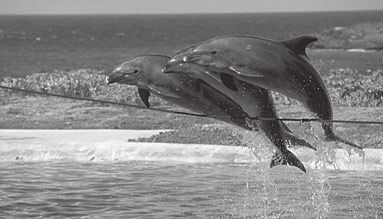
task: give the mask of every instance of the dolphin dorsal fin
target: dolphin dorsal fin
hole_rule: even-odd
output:
[[[283,41],[281,41],[281,43],[299,55],[306,56],[304,57],[308,58],[305,51],[307,46],[308,45],[313,42],[317,41],[318,39],[317,37],[308,35],[304,35],[302,36],[301,36]]]

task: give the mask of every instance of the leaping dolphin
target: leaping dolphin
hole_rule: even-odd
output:
[[[301,102],[321,120],[327,141],[338,141],[352,146],[361,149],[361,147],[338,136],[333,131],[333,115],[331,101],[328,92],[322,79],[319,74],[310,62],[305,51],[307,45],[317,40],[317,37],[307,36],[302,36],[284,41],[275,41],[259,37],[251,36],[221,36],[206,41],[196,45],[192,51],[188,50],[171,58],[167,65],[170,66],[174,63],[181,61],[193,63],[207,67],[212,70],[220,73],[220,78],[223,84],[234,90],[239,89],[234,86],[233,78],[236,78],[247,83],[267,89],[278,92]]]
[[[221,113],[217,115],[226,115],[226,117],[216,117],[219,118],[226,118],[226,122],[234,123],[227,115],[233,115],[238,119],[238,112],[232,111],[231,105],[238,107],[243,111],[241,113],[246,114],[239,105],[226,96],[216,90],[206,83],[199,79],[193,78],[188,75],[164,74],[160,71],[168,61],[169,57],[157,55],[147,55],[133,58],[125,62],[116,68],[112,74],[107,79],[108,83],[112,83],[116,82],[125,84],[136,85],[141,90],[140,95],[144,102],[148,103],[147,99],[151,92],[166,100],[170,100],[178,105],[200,112]],[[274,127],[271,123],[262,121],[258,123],[262,130],[274,139],[273,143],[276,144],[277,152],[272,158],[271,166],[290,164],[297,167],[305,172],[305,167],[294,154],[287,149],[283,131],[281,126]],[[243,127],[243,123],[235,123],[238,124]],[[246,119],[241,119],[246,122]]]
[[[233,124],[246,129],[252,130],[246,123],[245,118],[249,116],[242,110],[242,108],[228,97],[218,92],[201,80],[194,79],[186,75],[166,75],[160,71],[169,58],[168,56],[158,55],[140,55],[132,58],[118,66],[114,70],[112,74],[107,77],[107,83],[118,83],[130,85],[134,85],[138,87],[138,93],[142,101],[148,108],[150,107],[149,98],[151,94],[155,95],[166,101],[170,102],[197,113],[205,114],[227,123]]]
[[[168,68],[166,72],[186,72],[194,77],[199,78],[207,83],[217,90],[234,99],[236,99],[236,102],[252,117],[276,118],[277,117],[273,99],[269,92],[265,89],[251,85],[236,79],[234,79],[234,83],[239,88],[238,92],[235,92],[227,88],[221,83],[217,82],[214,77],[220,74],[210,71],[208,75],[204,72],[207,71],[206,67],[197,65],[192,63],[181,63],[178,65],[172,65],[172,68]],[[282,122],[275,120],[264,121],[255,119],[253,121],[265,134],[277,148],[277,152],[273,157],[270,167],[276,166],[280,162],[298,167],[303,171],[305,171],[303,166],[295,160],[298,159],[287,149],[286,142],[284,139],[289,132],[283,132],[284,125]],[[317,149],[309,145],[309,147],[315,150]]]
[[[188,63],[181,61],[174,63],[177,60],[182,60],[182,56],[185,52],[194,50],[195,46],[190,46],[180,51],[172,57],[173,63],[170,65],[165,65],[162,70],[165,73],[179,73],[177,74],[185,73],[195,78],[198,78],[204,81],[220,92],[228,96],[239,104],[251,118],[266,116],[265,110],[270,111],[267,118],[277,118],[276,110],[274,105],[274,101],[270,92],[263,88],[257,87],[234,78],[233,79],[232,87],[235,87],[236,91],[228,88],[222,84],[219,73],[207,68],[207,67],[192,63]],[[283,128],[286,139],[292,144],[306,146],[316,151],[316,148],[307,142],[294,136],[292,132],[284,122],[280,122]],[[252,121],[257,124],[257,120]],[[269,108],[265,108],[265,106],[269,106]],[[181,56],[176,55],[181,53]]]

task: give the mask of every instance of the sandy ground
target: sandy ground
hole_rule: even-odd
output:
[[[252,151],[247,147],[212,145],[186,144],[152,143],[145,143],[129,142],[126,140],[142,137],[148,137],[166,130],[113,130],[109,129],[105,130],[14,130],[4,129],[0,131],[0,163],[19,162],[66,162],[70,161],[83,162],[102,162],[133,161],[137,160],[144,161],[159,161],[191,163],[237,163],[262,162],[267,165],[272,155],[269,150],[264,150],[261,153],[258,148]],[[301,161],[305,164],[306,168],[312,168],[316,169],[320,168],[346,170],[383,170],[383,149],[366,149],[362,152],[353,150],[349,151],[342,149],[329,150],[324,147],[317,152],[304,148],[298,149],[291,149]]]

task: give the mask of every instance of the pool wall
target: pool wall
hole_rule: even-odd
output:
[[[0,162],[30,162],[53,161],[64,162],[68,161],[85,162],[105,162],[128,161],[140,160],[141,161],[157,161],[199,163],[235,163],[264,162],[266,166],[270,161],[271,153],[260,156],[255,156],[258,150],[244,147],[215,145],[187,144],[153,143],[146,143],[128,142],[127,139],[150,136],[166,130],[0,130]],[[383,170],[383,150],[378,149],[350,150],[341,149],[321,148],[316,152],[312,150],[304,148],[292,148],[291,151],[305,164],[306,168],[310,168],[314,169],[321,168],[344,170]]]

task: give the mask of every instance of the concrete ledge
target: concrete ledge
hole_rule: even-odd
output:
[[[120,140],[125,141],[128,139],[136,139],[142,137],[149,137],[156,134],[170,130],[130,130],[108,129],[83,129],[59,130],[55,130],[49,129],[45,130],[39,129],[34,130],[16,129],[0,129],[0,142],[4,141],[19,140],[28,140],[28,142],[32,140],[48,141],[73,142],[101,142],[113,139],[114,140]]]
[[[218,162],[227,163],[270,162],[271,154],[270,150],[251,150],[245,147],[241,147],[214,145],[180,144],[158,143],[145,143],[127,142],[127,139],[142,137],[147,137],[165,130],[0,130],[0,162],[36,162],[57,161],[64,162],[68,161],[85,162],[97,162],[132,161],[136,160],[147,161],[165,161],[180,162],[203,163],[214,163]],[[305,148],[290,149],[304,163],[306,167],[316,169],[320,168],[346,170],[383,170],[383,150],[379,149],[366,149],[362,152],[353,150],[349,151],[342,149],[324,149],[320,152],[316,152]]]

